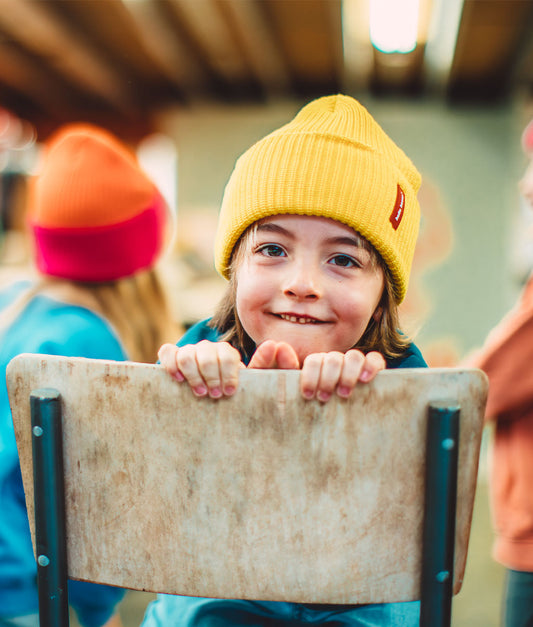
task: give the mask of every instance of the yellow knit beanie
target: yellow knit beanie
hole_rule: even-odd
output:
[[[403,300],[407,287],[419,227],[420,209],[416,196],[421,182],[420,175],[410,160],[386,134],[363,106],[355,99],[342,95],[321,97],[304,106],[292,121],[258,141],[238,159],[224,192],[215,244],[215,265],[220,274],[228,278],[230,260],[235,244],[247,228],[256,221],[278,214],[297,214],[332,218],[351,227],[370,242],[379,253],[390,270],[398,303]]]

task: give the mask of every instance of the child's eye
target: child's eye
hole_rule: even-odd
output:
[[[286,254],[284,250],[281,246],[274,244],[265,244],[258,247],[256,251],[261,254],[268,257],[278,257],[283,256]]]
[[[355,259],[349,255],[343,254],[339,254],[332,257],[329,261],[331,264],[342,267],[351,267],[355,266],[360,267],[361,264]]]

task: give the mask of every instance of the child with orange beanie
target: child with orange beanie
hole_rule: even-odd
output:
[[[32,185],[29,207],[29,224],[38,274],[37,280],[17,282],[0,290],[0,365],[3,372],[14,355],[24,352],[119,360],[130,359],[154,363],[162,338],[176,331],[154,266],[162,251],[169,226],[167,207],[159,191],[139,166],[133,153],[108,132],[90,125],[74,124],[62,129],[47,142],[41,170]],[[35,560],[32,547],[17,452],[4,375],[0,389],[0,602],[0,627],[37,627],[39,623]],[[125,593],[119,589],[71,581],[69,585],[69,598],[83,627],[116,626],[121,624],[115,608]]]
[[[364,107],[351,97],[339,95],[320,98],[306,105],[292,121],[256,143],[240,157],[226,187],[222,203],[215,245],[215,267],[229,282],[228,291],[213,318],[199,323],[189,330],[177,345],[165,344],[159,352],[161,364],[179,381],[186,381],[196,395],[218,399],[235,393],[239,371],[242,367],[301,369],[300,385],[302,397],[327,402],[334,394],[347,399],[358,383],[370,382],[382,368],[425,367],[420,351],[399,331],[398,306],[405,296],[419,225],[420,210],[416,197],[421,177],[407,156],[388,137]],[[294,603],[160,596],[148,608],[142,627],[164,626],[281,625],[321,624],[326,625],[403,626],[418,625],[419,603],[415,601],[382,605],[307,605]]]

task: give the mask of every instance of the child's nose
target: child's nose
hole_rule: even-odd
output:
[[[305,266],[299,264],[294,267],[292,272],[287,278],[284,289],[285,294],[289,296],[301,299],[318,299],[321,295],[321,290],[319,283],[318,270],[310,266]]]

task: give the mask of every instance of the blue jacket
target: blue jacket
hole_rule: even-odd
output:
[[[5,370],[9,361],[18,354],[25,352],[108,359],[123,361],[127,358],[124,350],[109,324],[98,315],[82,307],[70,305],[39,295],[32,299],[15,321],[6,329],[0,329],[0,367],[4,373],[0,387],[0,618],[36,613],[39,609],[36,582],[36,566],[31,541],[17,451],[5,380]],[[69,601],[76,611],[80,622],[85,627],[98,627],[107,621],[124,595],[122,589],[71,581],[69,585]],[[25,281],[10,286],[0,292],[0,311],[4,310],[29,284]]]

